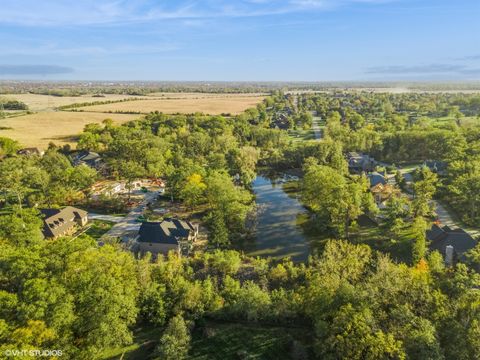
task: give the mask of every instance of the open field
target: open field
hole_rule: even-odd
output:
[[[147,95],[147,97],[163,98],[174,99],[194,99],[217,98],[225,98],[248,97],[257,97],[259,96],[264,97],[269,94],[263,93],[212,93],[190,92],[155,92]]]
[[[0,98],[14,99],[22,102],[28,105],[30,111],[36,111],[51,110],[57,107],[77,103],[101,101],[117,101],[132,98],[139,98],[139,96],[110,94],[100,97],[95,97],[91,95],[77,96],[57,96],[34,94],[8,94],[6,95],[1,95]]]
[[[149,99],[108,104],[88,106],[79,108],[79,110],[99,112],[132,112],[149,113],[155,111],[172,114],[173,113],[192,113],[199,112],[212,115],[225,113],[238,114],[248,108],[256,106],[265,97],[261,95],[229,94],[179,94],[174,93],[170,94],[164,94],[164,97],[153,97]]]
[[[116,124],[123,123],[138,118],[138,115],[116,114],[90,113],[86,112],[41,112],[12,118],[0,119],[0,136],[8,137],[16,140],[26,147],[37,147],[43,149],[48,147],[49,142],[53,142],[58,145],[70,144],[74,144],[76,140],[76,136],[81,133],[85,125],[89,123],[100,123],[107,118],[111,118]]]
[[[10,112],[6,113],[7,118],[0,120],[0,135],[17,140],[24,146],[29,147],[47,148],[49,143],[53,142],[59,145],[76,143],[76,137],[88,123],[99,123],[109,117],[117,123],[123,123],[140,117],[136,113],[148,113],[154,111],[158,111],[166,113],[189,113],[202,112],[208,114],[220,114],[224,113],[237,114],[250,107],[256,106],[264,98],[264,94],[222,94],[200,93],[153,93],[145,97],[124,95],[106,95],[102,97],[96,97],[92,95],[59,97],[55,96],[31,94],[16,94],[2,95],[1,97],[21,101],[28,105],[30,110],[38,113],[25,115],[23,111]],[[66,105],[99,101],[119,101],[126,99],[133,99],[129,101],[108,104],[87,106],[76,109],[82,111],[54,111],[55,108]],[[115,114],[119,112],[125,114]]]

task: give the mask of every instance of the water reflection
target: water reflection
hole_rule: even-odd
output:
[[[252,187],[256,195],[256,201],[258,209],[256,230],[254,239],[242,245],[242,249],[250,256],[268,256],[276,258],[281,258],[289,255],[293,261],[305,261],[310,253],[310,242],[311,240],[298,224],[302,217],[306,218],[307,212],[298,200],[287,195],[282,188],[282,184],[286,181],[293,180],[284,177],[280,178],[268,179],[262,176],[258,176],[253,182]]]

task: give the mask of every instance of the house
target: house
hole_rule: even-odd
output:
[[[270,126],[270,128],[286,130],[290,128],[291,126],[291,122],[287,114],[286,114],[282,112],[277,112],[273,117]]]
[[[387,180],[384,175],[378,172],[374,172],[367,175],[368,178],[370,183],[370,188],[372,188],[380,184],[382,185],[386,185],[388,181]]]
[[[35,147],[30,147],[32,148],[24,148],[17,151],[18,156],[19,155],[26,156],[43,156],[44,152]]]
[[[450,227],[446,226],[441,227],[436,224],[434,224],[431,229],[427,231],[426,236],[430,243],[429,247],[431,251],[439,251],[444,257],[447,264],[451,265],[458,260],[462,260],[464,253],[476,246],[477,241],[470,235],[462,229],[459,228],[455,229],[451,229]]]
[[[376,204],[381,208],[385,206],[385,202],[387,201],[394,196],[399,196],[401,191],[394,186],[390,184],[387,184],[379,183],[374,186],[370,188],[370,190],[374,198]]]
[[[170,218],[166,218],[160,222],[143,222],[140,227],[137,240],[137,247],[140,253],[151,252],[154,256],[159,254],[166,255],[170,251],[181,253],[182,247],[191,242],[195,241],[198,235],[198,227],[187,221]]]
[[[126,191],[125,186],[125,182],[119,181],[101,181],[92,185],[91,190],[92,198],[97,198],[101,196],[101,195],[112,196]]]
[[[424,162],[424,166],[428,167],[431,171],[439,175],[443,176],[447,174],[447,168],[448,164],[447,163],[443,161],[432,160],[428,160]]]
[[[370,155],[355,153],[357,152],[348,152],[347,157],[348,167],[350,171],[354,173],[369,172],[373,171],[375,166],[375,162],[374,158],[369,156]]]
[[[86,211],[70,206],[68,206],[62,209],[41,209],[40,211],[44,217],[44,226],[42,231],[45,238],[55,238],[62,236],[69,235],[75,232],[78,227],[82,227],[86,225],[88,221],[88,214]]]
[[[87,151],[82,151],[75,153],[72,157],[72,162],[74,166],[78,166],[82,164],[86,165],[90,167],[98,170],[102,168],[103,164],[103,161],[101,157],[98,153]]]

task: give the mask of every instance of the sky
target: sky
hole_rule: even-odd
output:
[[[204,81],[462,81],[480,80],[480,0],[107,0],[0,0],[0,79],[43,80],[81,80]]]

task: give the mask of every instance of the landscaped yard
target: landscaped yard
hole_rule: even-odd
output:
[[[112,228],[115,223],[113,222],[101,220],[91,220],[88,226],[89,226],[88,230],[84,234],[88,235],[97,240],[104,234]]]

